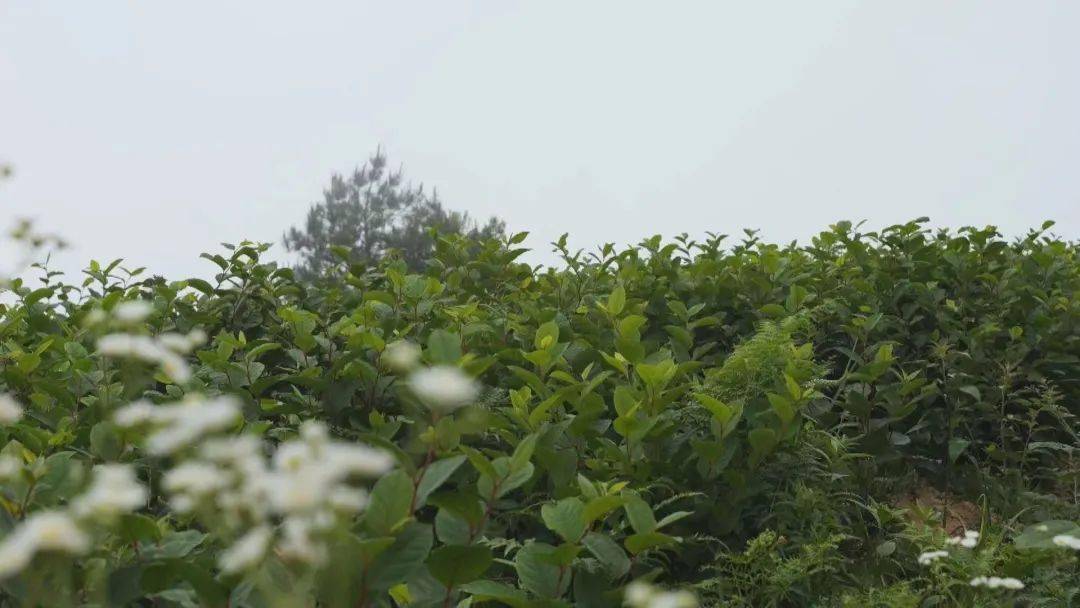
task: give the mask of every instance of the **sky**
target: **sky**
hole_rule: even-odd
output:
[[[513,231],[529,230],[530,262],[553,263],[548,243],[567,231],[574,247],[635,243],[651,235],[730,233],[753,227],[773,241],[804,240],[838,220],[865,220],[871,229],[927,215],[939,226],[995,225],[1011,236],[1054,218],[1058,235],[1080,238],[1080,2],[1032,0],[710,2],[312,1],[0,1],[0,161],[12,164],[14,176],[0,185],[0,224],[31,216],[40,230],[60,234],[73,245],[53,258],[52,266],[76,276],[90,259],[118,259],[173,278],[210,275],[215,267],[197,255],[243,239],[274,242],[277,259],[286,260],[280,235],[301,221],[334,172],[349,172],[380,146],[411,180],[436,188],[446,205],[482,218],[498,214]]]

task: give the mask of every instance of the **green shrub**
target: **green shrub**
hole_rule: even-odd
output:
[[[173,281],[93,261],[78,285],[49,272],[39,285],[11,279],[0,312],[0,478],[0,596],[7,605],[310,606],[551,606],[686,605],[688,595],[662,589],[691,588],[706,605],[754,606],[1067,605],[1077,593],[1078,557],[1036,527],[1043,521],[1056,536],[1077,534],[1077,416],[1080,387],[1080,271],[1076,245],[1038,230],[1010,243],[990,228],[930,231],[919,221],[866,233],[840,222],[805,246],[764,244],[750,231],[742,242],[647,239],[636,247],[573,253],[560,238],[561,268],[535,269],[518,261],[526,234],[486,241],[441,237],[423,275],[390,258],[371,268],[342,260],[310,283],[263,259],[268,246],[245,242],[204,257],[216,267],[214,278]],[[970,585],[984,575],[1021,579],[1024,589]],[[965,527],[983,533],[976,548],[948,544]],[[942,499],[933,504],[905,503],[900,496],[930,488]],[[920,566],[918,556],[938,549],[949,556]]]

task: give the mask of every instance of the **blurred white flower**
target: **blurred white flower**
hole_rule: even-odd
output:
[[[476,382],[458,367],[443,365],[417,370],[409,376],[409,388],[431,411],[442,414],[449,413],[474,401],[479,393],[479,388]]]
[[[1080,538],[1066,534],[1053,536],[1052,543],[1058,546],[1080,551]]]
[[[1024,583],[1016,578],[991,576],[990,577],[982,576],[971,579],[970,584],[973,587],[979,587],[984,586],[992,589],[1003,588],[1013,590],[1019,590],[1025,587]]]
[[[697,598],[692,592],[684,590],[666,591],[644,582],[634,581],[627,585],[624,591],[624,604],[633,608],[696,608],[698,604]]]
[[[72,511],[78,518],[96,518],[108,520],[120,514],[134,511],[146,503],[148,496],[147,490],[138,482],[134,469],[130,465],[116,464],[103,464],[95,467],[93,480],[88,490],[76,498],[71,503]]]
[[[23,462],[21,459],[8,455],[0,455],[0,480],[9,480],[15,477],[23,469]]]
[[[131,324],[140,322],[146,319],[153,311],[153,306],[150,302],[143,300],[132,300],[119,303],[113,310],[114,317],[122,323],[127,323]]]
[[[240,408],[234,398],[226,396],[207,399],[190,395],[186,400],[176,404],[156,405],[144,400],[135,401],[117,410],[113,417],[114,422],[125,429],[146,424],[153,428],[147,439],[147,449],[153,454],[168,454],[192,444],[211,433],[228,429],[240,419]]]
[[[23,417],[24,411],[22,406],[10,396],[6,394],[0,394],[0,426],[4,426],[13,424],[19,421]]]
[[[332,470],[335,477],[346,477],[352,475],[356,475],[368,477],[377,477],[387,472],[394,467],[394,458],[385,451],[363,445],[340,442],[335,442],[325,446],[322,451],[323,458],[320,466],[328,467]]]
[[[917,561],[919,565],[928,565],[941,558],[948,557],[949,555],[948,551],[940,550],[924,552],[918,556]]]
[[[182,384],[188,382],[192,376],[191,368],[183,358],[171,352],[162,353],[160,360],[161,369],[163,373],[174,381]]]
[[[150,402],[146,400],[138,400],[120,408],[114,412],[113,421],[122,428],[130,428],[146,424],[155,420],[158,408]]]
[[[89,536],[83,532],[70,516],[60,511],[41,511],[31,515],[0,543],[0,580],[16,574],[28,566],[36,553],[47,551],[79,556],[89,551],[91,543]]]
[[[165,473],[162,482],[163,489],[172,494],[182,494],[189,498],[196,499],[210,496],[215,492],[227,487],[231,481],[228,475],[221,469],[215,465],[198,461],[188,461],[181,464]]]
[[[118,358],[130,358],[153,364],[159,365],[164,373],[176,382],[183,383],[188,381],[191,376],[191,371],[186,361],[167,345],[175,338],[154,338],[143,335],[118,333],[105,335],[98,339],[96,345],[97,351],[104,356]]]
[[[339,486],[331,490],[328,500],[329,505],[334,509],[341,512],[358,513],[362,511],[368,504],[368,496],[367,492],[361,489],[356,489],[343,486]]]
[[[99,324],[107,320],[107,314],[102,309],[96,308],[87,313],[83,319],[83,325],[86,327],[91,327]]]
[[[253,528],[222,553],[219,559],[219,566],[224,573],[229,574],[245,571],[250,569],[259,564],[267,552],[273,535],[271,527],[263,525]]]
[[[421,348],[415,343],[405,340],[399,340],[386,345],[381,357],[382,362],[391,370],[398,373],[405,373],[411,370],[419,363],[421,356]]]
[[[163,423],[162,427],[152,432],[147,438],[146,447],[151,453],[160,455],[169,454],[189,446],[211,433],[225,430],[233,426],[241,417],[239,405],[232,397],[223,396],[207,400],[190,399],[178,404],[158,406],[153,417],[155,422]]]
[[[311,521],[305,518],[290,517],[285,520],[282,527],[283,534],[282,539],[277,548],[283,558],[311,564],[320,564],[325,558],[325,548],[312,539],[312,526]]]
[[[193,351],[195,347],[205,343],[206,335],[202,330],[197,329],[191,331],[186,335],[170,332],[164,333],[157,336],[158,343],[163,347],[176,353],[183,354],[187,354]]]
[[[217,438],[212,438],[205,441],[200,448],[200,454],[204,459],[222,463],[239,464],[250,458],[262,458],[262,443],[260,439],[252,435],[240,435],[235,437]]]

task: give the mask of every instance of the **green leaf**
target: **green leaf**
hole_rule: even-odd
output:
[[[460,587],[462,591],[471,595],[474,605],[480,601],[493,600],[515,608],[523,608],[530,605],[528,597],[523,591],[505,584],[488,580],[480,580],[465,584]]]
[[[545,543],[533,541],[529,541],[516,553],[514,565],[520,584],[529,592],[542,598],[556,599],[564,595],[569,588],[571,581],[570,573],[553,564],[556,548]]]
[[[138,514],[123,514],[119,520],[117,528],[117,534],[125,543],[132,544],[140,542],[148,542],[160,540],[163,534],[156,522],[152,519],[144,515]]]
[[[466,455],[458,455],[436,461],[428,465],[425,469],[416,490],[415,509],[424,506],[428,496],[442,485],[457,469],[466,459]]]
[[[431,552],[426,562],[430,573],[447,588],[452,588],[458,585],[476,580],[488,569],[493,560],[490,548],[482,545],[447,545],[438,548]]]
[[[648,532],[635,534],[630,536],[624,541],[624,545],[631,554],[635,555],[651,549],[667,546],[678,543],[680,539],[658,532]]]
[[[766,395],[774,413],[775,413],[785,428],[794,420],[796,413],[793,405],[789,399],[781,395],[771,392]]]
[[[981,394],[979,390],[976,386],[970,385],[962,386],[957,389],[961,392],[973,398],[977,402],[981,402]]]
[[[631,525],[636,532],[641,533],[648,533],[652,532],[656,529],[657,523],[651,507],[638,495],[633,494],[629,494],[624,505],[624,510]]]
[[[616,494],[609,494],[592,499],[587,502],[583,511],[582,517],[587,527],[597,520],[623,505],[627,501],[624,496]]]
[[[1014,539],[1013,543],[1016,548],[1021,550],[1044,549],[1061,549],[1051,540],[1057,535],[1067,535],[1080,538],[1080,525],[1074,522],[1065,520],[1050,520],[1035,524],[1029,525]]]
[[[606,307],[609,313],[613,316],[617,316],[623,312],[626,302],[626,294],[624,286],[620,285],[613,289],[608,298]]]
[[[612,539],[606,535],[594,532],[586,535],[582,541],[587,550],[598,560],[613,579],[618,579],[626,575],[631,567],[631,563],[624,550]]]
[[[170,534],[160,541],[154,541],[140,543],[139,555],[145,560],[164,559],[177,559],[185,557],[205,540],[206,535],[196,530],[185,530]]]
[[[970,444],[970,441],[958,438],[954,438],[949,441],[948,449],[950,465],[951,464],[955,463],[959,457],[960,457]]]
[[[517,471],[510,471],[510,465],[511,459],[507,457],[500,457],[492,462],[495,476],[481,475],[477,482],[477,490],[481,497],[487,500],[491,498],[498,499],[527,482],[532,477],[534,470],[534,465],[530,462]]]
[[[367,572],[367,581],[371,589],[388,589],[394,585],[409,578],[422,569],[433,543],[432,526],[413,522],[406,525],[397,535],[394,544],[377,556]]]
[[[451,365],[456,364],[462,355],[461,339],[459,335],[441,329],[437,329],[430,334],[427,344],[427,351],[428,357],[432,363]]]
[[[539,438],[538,434],[530,434],[520,441],[516,447],[511,457],[510,462],[509,470],[513,472],[522,470],[530,461],[535,450],[536,444]]]
[[[553,321],[549,321],[541,324],[535,333],[534,340],[534,347],[537,349],[547,349],[557,344],[559,337],[559,326]]]
[[[369,504],[365,513],[364,522],[367,529],[372,533],[378,536],[385,536],[392,535],[395,529],[411,516],[411,507],[413,496],[413,481],[403,470],[396,470],[378,480],[371,493]]]
[[[752,448],[751,458],[753,462],[758,463],[775,449],[778,439],[775,431],[768,428],[758,428],[751,431],[748,435],[748,440]]]
[[[567,542],[577,542],[585,532],[587,525],[584,515],[585,505],[578,497],[571,497],[560,500],[556,503],[543,505],[541,509],[541,515],[544,522],[547,527],[558,534]]]
[[[123,443],[115,426],[109,422],[99,422],[92,427],[90,433],[90,448],[93,453],[100,458],[107,461],[116,460],[121,454],[123,447]]]

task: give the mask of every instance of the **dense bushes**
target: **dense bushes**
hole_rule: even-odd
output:
[[[525,233],[497,242],[444,237],[422,275],[391,259],[372,269],[343,260],[313,283],[296,282],[290,270],[260,261],[267,246],[245,243],[206,257],[219,268],[214,280],[171,281],[94,263],[82,284],[11,282],[15,299],[0,310],[2,389],[21,403],[26,415],[3,428],[2,590],[8,604],[335,606],[499,604],[521,606],[685,605],[689,596],[626,584],[634,580],[691,590],[705,606],[1069,604],[1080,590],[1076,553],[1062,546],[1078,534],[1080,351],[1080,266],[1076,245],[1037,231],[1011,242],[991,230],[931,231],[914,222],[868,233],[842,222],[803,246],[766,244],[749,231],[740,242],[647,239],[637,247],[571,253],[560,239],[561,268],[535,269],[518,262]],[[51,543],[41,514],[63,523],[80,543]]]

